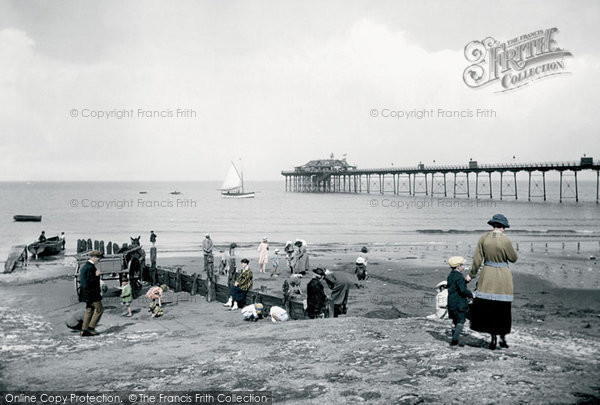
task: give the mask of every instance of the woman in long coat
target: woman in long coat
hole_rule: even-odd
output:
[[[471,329],[491,335],[490,349],[496,349],[497,335],[501,335],[500,347],[508,348],[505,335],[510,333],[512,324],[511,309],[511,304],[513,300],[513,281],[511,272],[509,268],[509,262],[513,263],[517,261],[517,255],[510,240],[503,232],[510,227],[507,218],[501,214],[495,214],[488,224],[493,227],[493,231],[483,234],[479,239],[473,259],[471,272],[465,280],[469,281],[477,276],[478,270],[482,268],[477,284],[477,288],[471,314]]]
[[[306,274],[309,270],[309,257],[307,251],[306,242],[302,240],[297,240],[294,245],[298,249],[295,251],[294,264],[294,273],[301,273]]]

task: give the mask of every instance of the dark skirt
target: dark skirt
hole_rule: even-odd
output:
[[[489,333],[495,335],[505,335],[511,332],[512,317],[511,314],[511,302],[498,301],[475,298],[470,308],[470,329],[484,333]]]
[[[247,292],[236,286],[232,286],[230,290],[230,294],[232,298],[238,305],[238,307],[242,307],[245,306]]]

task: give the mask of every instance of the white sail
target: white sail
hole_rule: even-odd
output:
[[[233,190],[242,187],[242,179],[236,168],[232,163],[225,179],[220,189],[223,190]]]

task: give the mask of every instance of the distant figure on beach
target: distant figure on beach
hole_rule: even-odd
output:
[[[453,256],[448,259],[448,263],[451,269],[447,279],[448,303],[448,312],[453,324],[451,346],[459,345],[459,337],[465,323],[467,314],[469,308],[467,298],[473,298],[473,294],[467,288],[465,278],[462,273],[465,258],[458,256]]]
[[[355,266],[355,273],[359,281],[363,281],[367,279],[369,277],[368,276],[365,259],[361,256],[360,256],[356,259]]]
[[[274,252],[272,259],[272,263],[273,271],[271,274],[271,277],[278,277],[279,259],[279,249],[275,249]]]
[[[150,235],[150,241],[153,247],[154,247],[156,242],[157,236],[154,232],[155,231],[151,230]]]
[[[325,272],[322,268],[313,269],[314,276],[308,284],[307,287],[307,306],[306,311],[311,319],[319,318],[323,318],[326,307],[326,299],[327,299],[322,282],[325,276]]]
[[[449,317],[448,312],[448,290],[447,288],[448,284],[445,279],[436,285],[436,289],[438,292],[436,296],[436,313],[432,316],[438,319],[446,319]]]
[[[223,249],[220,249],[219,252],[219,274],[221,275],[225,275],[226,273],[227,263],[227,259],[226,257]]]
[[[47,239],[45,235],[45,231],[42,231],[39,237],[38,236],[38,241],[39,243],[43,243],[46,242]]]
[[[210,234],[207,233],[204,240],[202,244],[204,259],[204,267],[205,271],[208,271],[209,266],[214,265],[214,259],[212,251],[213,249],[213,242],[211,239]]]
[[[478,242],[473,259],[471,272],[466,278],[467,282],[476,277],[479,269],[484,265],[477,282],[477,289],[472,307],[470,327],[476,331],[491,334],[489,349],[495,350],[497,342],[497,335],[501,335],[500,347],[508,348],[505,335],[511,332],[512,321],[511,306],[513,299],[513,281],[508,262],[515,263],[518,257],[509,238],[504,233],[509,226],[507,218],[502,214],[496,214],[487,222],[494,229],[482,235]]]
[[[365,246],[364,245],[361,249],[361,253],[359,255],[360,258],[361,256],[364,260],[365,268],[368,264],[368,258],[367,254],[368,252],[368,248]]]
[[[61,232],[60,237],[61,243],[61,249],[64,250],[65,248],[66,243],[66,239],[65,232]]]
[[[93,336],[97,334],[95,328],[103,313],[104,309],[102,303],[102,298],[100,278],[100,270],[95,267],[104,255],[100,252],[96,250],[89,253],[90,259],[80,268],[80,279],[81,295],[82,301],[86,303],[86,310],[81,332],[81,336]]]
[[[231,288],[234,284],[238,276],[237,272],[236,257],[235,250],[237,246],[235,242],[230,244],[229,253],[227,261],[228,288]]]
[[[266,273],[266,266],[268,262],[269,248],[268,241],[267,237],[264,237],[259,245],[257,249],[259,257],[258,258],[259,268],[259,272],[262,273]]]
[[[293,270],[294,252],[294,246],[291,241],[287,241],[284,247],[284,251],[286,255],[286,257],[287,265],[291,273],[293,274]]]
[[[294,243],[295,249],[294,258],[293,273],[299,273],[306,274],[309,270],[309,260],[306,243],[304,240],[298,240]]]
[[[247,292],[253,287],[253,274],[249,267],[249,260],[245,258],[241,260],[242,271],[241,273],[230,290],[230,298],[228,302],[223,305],[226,306],[231,306],[230,310],[236,310],[245,306]]]
[[[325,280],[330,289],[332,290],[331,295],[331,299],[334,305],[334,317],[338,317],[338,315],[347,313],[347,304],[349,292],[350,289],[354,284],[345,273],[339,272],[332,272],[326,269],[325,276]]]
[[[122,314],[123,316],[132,317],[131,304],[133,300],[133,295],[132,288],[127,278],[124,278],[122,282],[120,298],[121,298],[121,304],[125,307],[127,311]]]

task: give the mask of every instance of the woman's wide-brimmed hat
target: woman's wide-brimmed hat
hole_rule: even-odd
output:
[[[236,248],[237,246],[238,245],[234,242],[230,244],[230,248]]]
[[[511,227],[510,226],[508,220],[503,214],[494,214],[492,218],[487,223],[492,226],[499,225],[502,227],[507,228]]]

